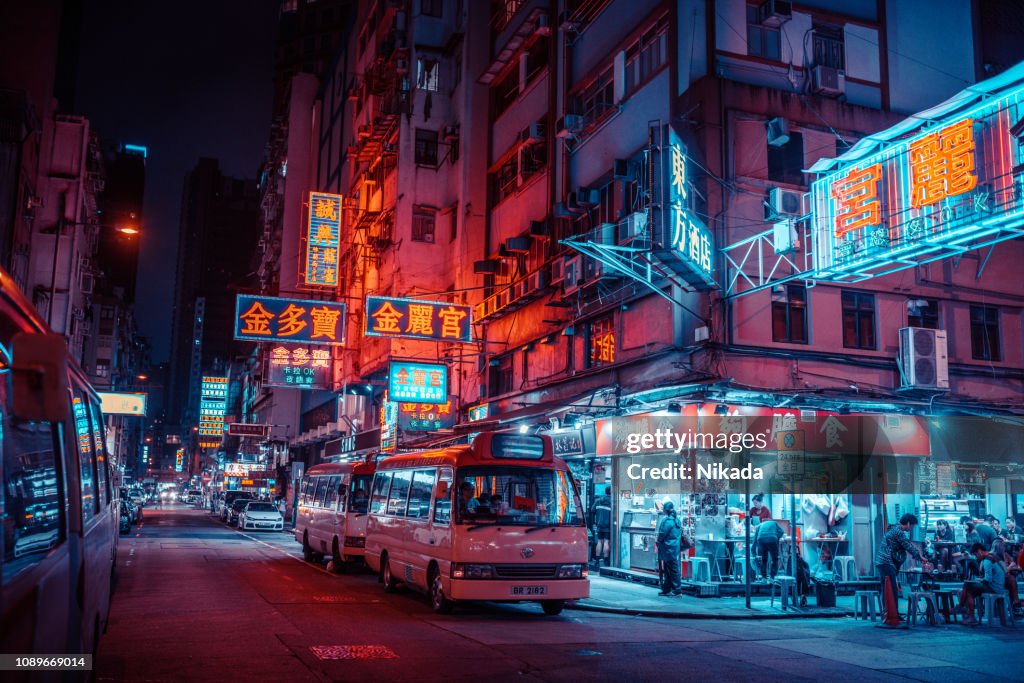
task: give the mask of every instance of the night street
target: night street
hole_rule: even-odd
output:
[[[730,681],[874,680],[1019,680],[1019,656],[1024,630],[947,627],[890,632],[847,618],[835,620],[745,621],[654,619],[569,610],[558,617],[544,617],[535,605],[516,606],[489,604],[461,608],[449,617],[434,616],[423,596],[408,591],[385,595],[374,576],[362,571],[337,576],[302,562],[299,545],[284,532],[242,533],[221,524],[207,512],[180,505],[166,505],[161,509],[148,509],[144,523],[119,543],[118,589],[113,602],[109,629],[101,644],[96,669],[98,680],[415,680],[466,681],[533,680],[558,681],[686,678],[687,671]],[[318,647],[347,647],[354,647],[349,658],[317,651]]]

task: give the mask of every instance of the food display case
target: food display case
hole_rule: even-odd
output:
[[[971,516],[970,506],[967,500],[940,498],[921,498],[922,528],[926,533],[935,533],[936,523],[940,520],[946,520],[957,536],[957,540],[963,540],[963,530],[959,522],[961,516]]]
[[[622,532],[628,536],[629,562],[629,568],[639,570],[656,572],[658,567],[656,545],[659,514],[655,512],[628,511],[623,514],[622,527]]]

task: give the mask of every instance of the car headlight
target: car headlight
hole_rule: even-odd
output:
[[[557,574],[557,578],[564,579],[575,579],[584,578],[586,575],[586,571],[582,564],[566,564],[560,566]]]
[[[487,579],[494,578],[494,570],[492,565],[488,564],[475,564],[453,563],[451,570],[451,577],[455,579]]]

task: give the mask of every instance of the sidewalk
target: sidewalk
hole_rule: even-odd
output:
[[[837,596],[837,607],[821,608],[814,606],[814,596],[809,596],[808,606],[804,608],[794,607],[782,610],[780,606],[780,599],[776,598],[774,607],[770,605],[770,599],[764,596],[751,596],[751,609],[746,608],[744,597],[713,597],[701,598],[685,595],[678,597],[659,597],[657,587],[591,574],[590,579],[591,596],[566,606],[571,609],[637,615],[698,619],[781,619],[804,618],[839,618],[853,615],[853,596]]]

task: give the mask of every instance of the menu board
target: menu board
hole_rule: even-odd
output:
[[[924,460],[918,461],[916,475],[919,495],[932,495],[936,493],[937,487],[937,468],[936,463]]]
[[[934,493],[937,495],[951,495],[955,493],[953,470],[953,463],[935,463],[936,473],[936,484]]]

